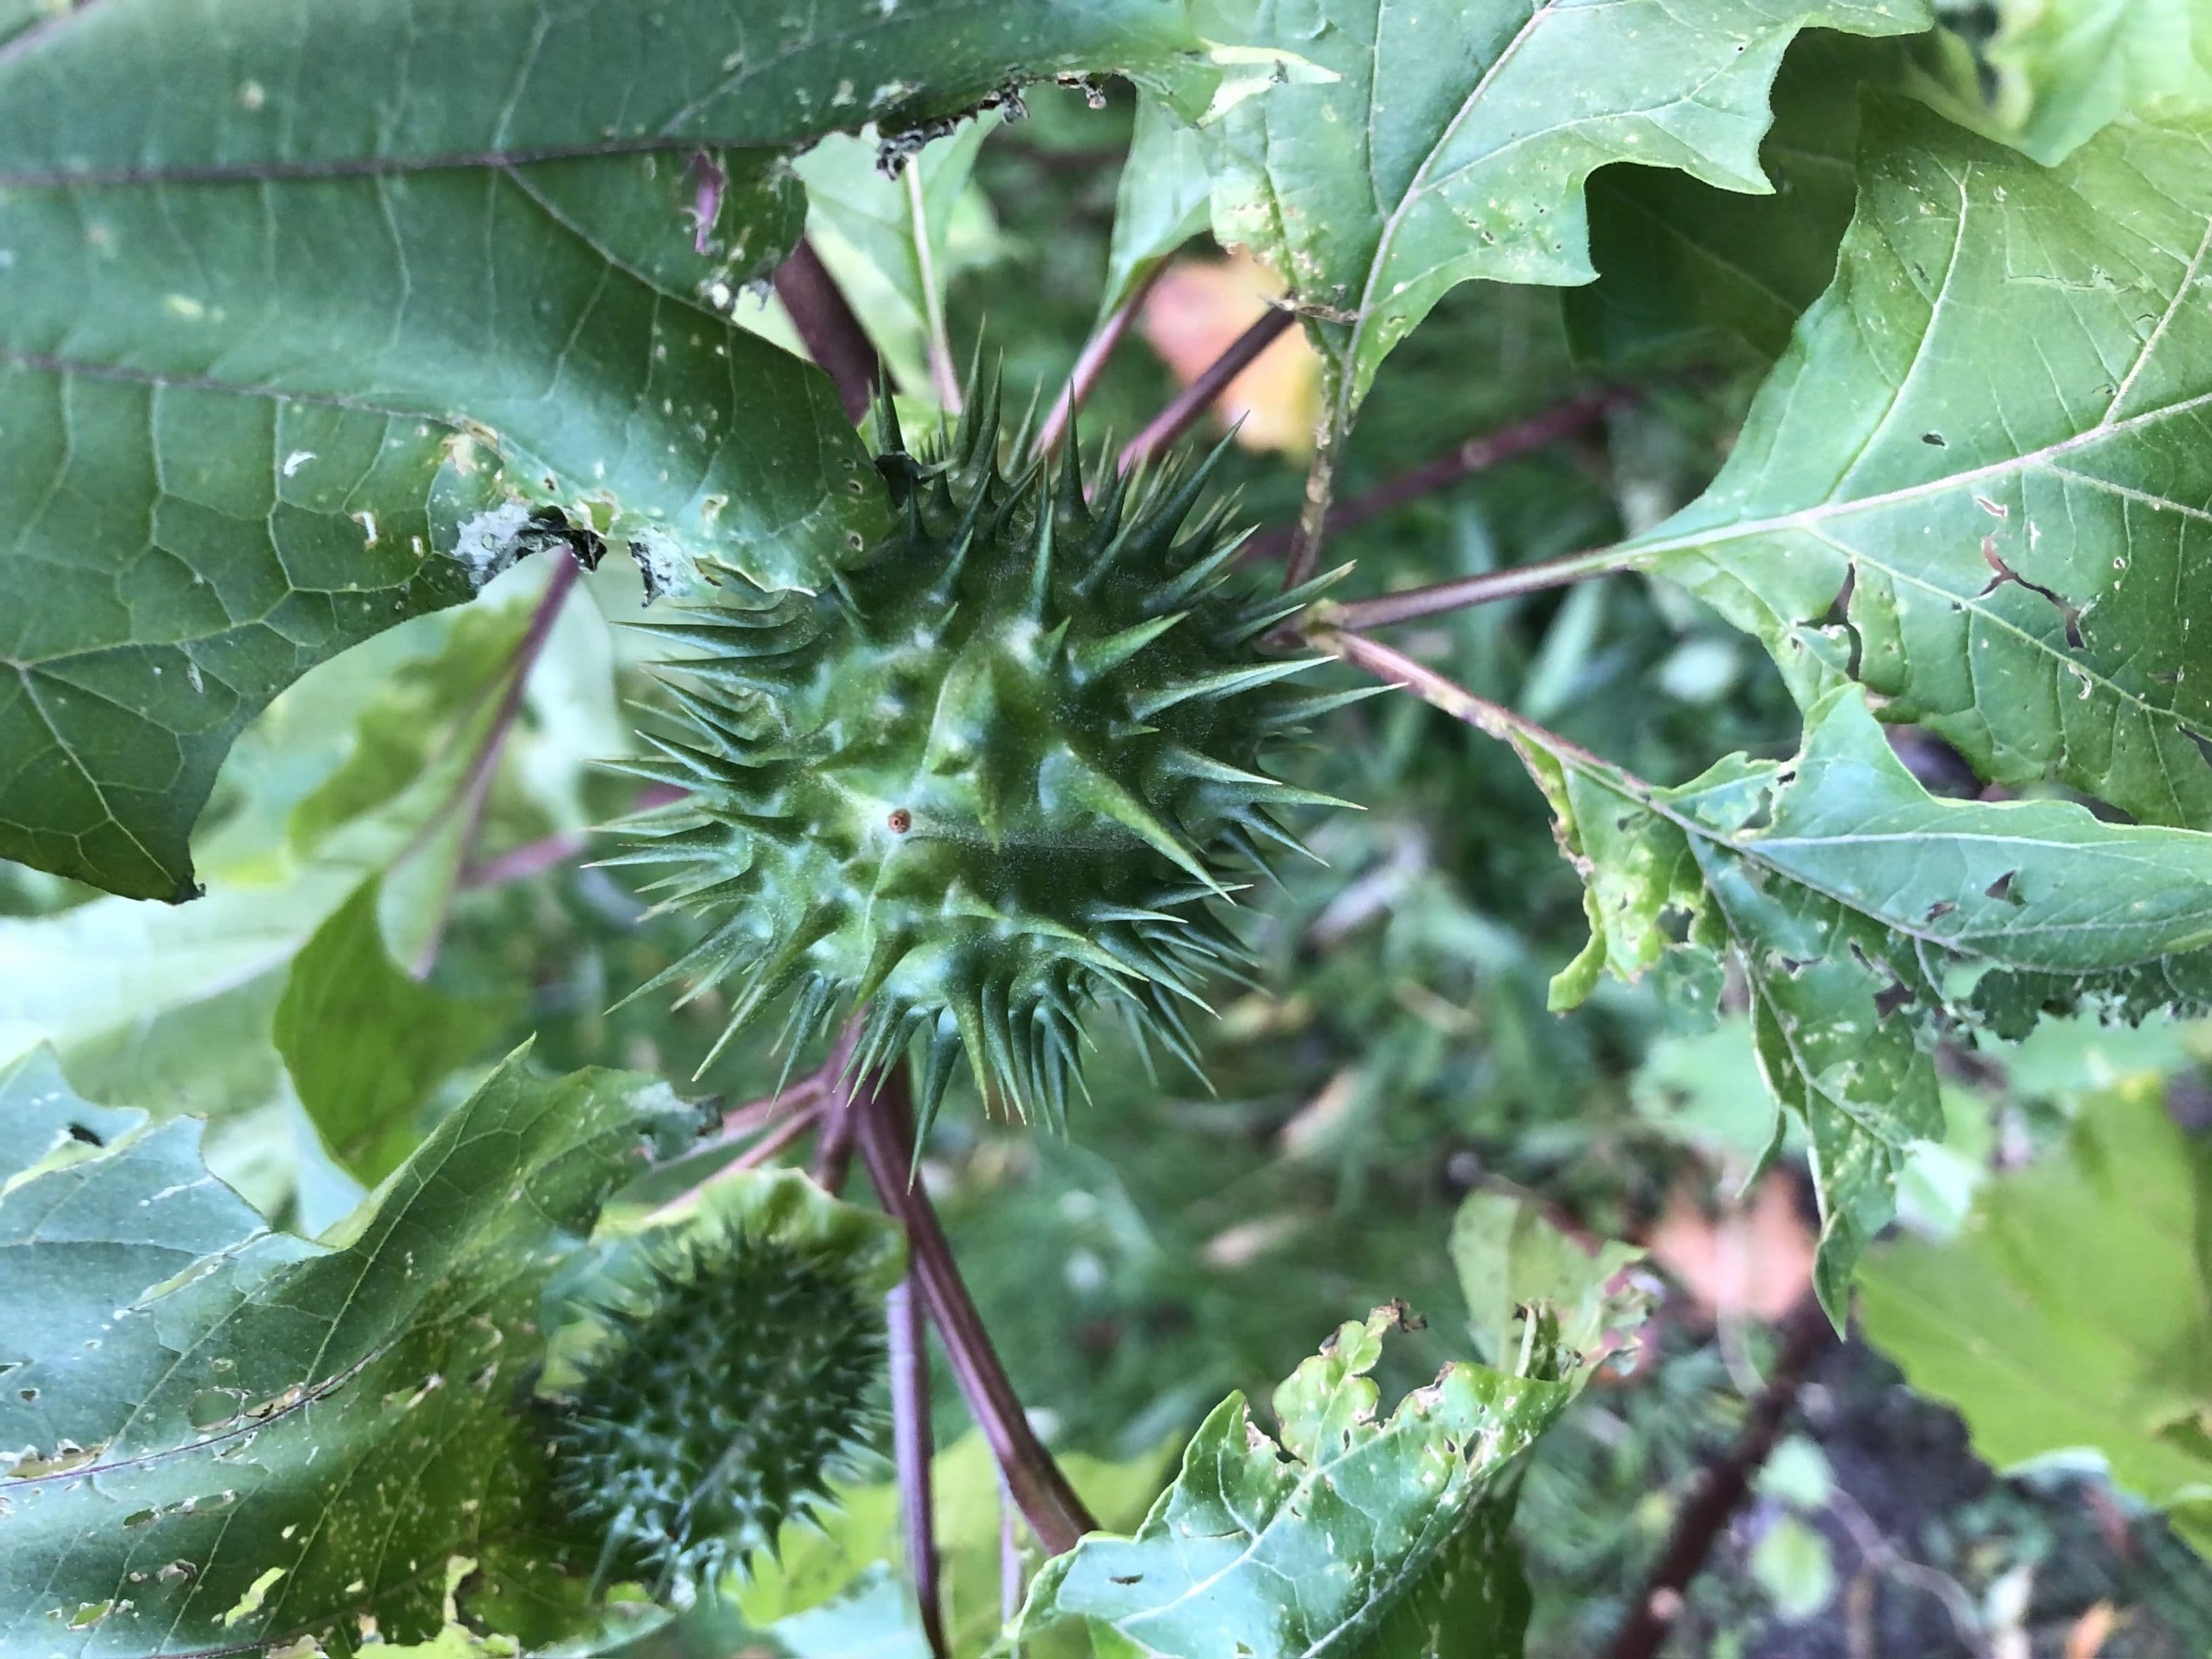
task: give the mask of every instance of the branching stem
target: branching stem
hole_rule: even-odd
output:
[[[857,1018],[846,1024],[820,1068],[810,1079],[825,1095],[820,1111],[820,1131],[810,1171],[817,1185],[833,1196],[841,1194],[847,1182],[854,1145],[858,1113],[855,1095],[861,1080],[847,1075],[861,1028]]]
[[[1451,449],[1389,479],[1362,495],[1328,509],[1328,528],[1337,532],[1373,520],[1423,496],[1567,437],[1637,399],[1639,394],[1629,386],[1607,386],[1587,392],[1496,430],[1470,437]],[[1263,559],[1284,556],[1297,547],[1305,520],[1297,524],[1276,526],[1254,538],[1247,549],[1248,558]],[[1314,486],[1309,479],[1309,513]]]
[[[1328,625],[1345,630],[1364,630],[1558,588],[1632,568],[1634,556],[1617,546],[1606,546],[1372,598],[1343,602],[1326,608]]]
[[[1750,1482],[1772,1450],[1815,1362],[1836,1343],[1833,1330],[1816,1299],[1808,1292],[1783,1322],[1781,1349],[1763,1393],[1753,1406],[1734,1445],[1705,1470],[1695,1490],[1681,1506],[1665,1547],[1608,1651],[1608,1659],[1656,1659],[1683,1606],[1683,1593],[1701,1570],[1715,1543],[1748,1492]]]
[[[427,978],[435,963],[450,920],[453,903],[482,835],[489,795],[507,742],[517,722],[532,671],[547,642],[564,604],[579,580],[581,567],[571,554],[555,552],[550,574],[526,630],[514,653],[501,696],[473,757],[458,796],[462,819],[453,877],[441,896],[437,915],[412,969],[416,979]]]
[[[877,1079],[872,1091],[855,1098],[858,1150],[883,1206],[906,1228],[910,1254],[910,1273],[925,1310],[943,1343],[952,1372],[1031,1530],[1049,1554],[1064,1553],[1097,1525],[1029,1423],[960,1273],[928,1194],[915,1176],[910,1091],[904,1067],[895,1065]]]
[[[1323,423],[1313,459],[1308,471],[1299,517],[1291,533],[1283,586],[1286,592],[1310,580],[1317,569],[1319,556],[1334,496],[1334,478],[1344,429],[1340,419],[1333,416]]]
[[[936,273],[930,240],[926,194],[919,161],[915,159],[902,169],[908,200],[911,235],[926,313],[927,362],[933,391],[941,409],[955,416],[961,412],[963,400],[958,371],[953,357],[942,291]]]
[[[1076,413],[1087,400],[1113,354],[1167,263],[1164,260],[1156,264],[1133,291],[1099,325],[1085,344],[1071,372],[1067,384],[1051,407],[1035,444],[1033,453],[1041,456],[1054,451]]]

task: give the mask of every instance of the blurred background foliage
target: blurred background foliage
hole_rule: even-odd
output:
[[[1514,1182],[1582,1232],[1644,1243],[1667,1291],[1636,1367],[1597,1386],[1543,1444],[1526,1480],[1517,1528],[1538,1600],[1532,1654],[1600,1650],[1699,1467],[1739,1425],[1810,1268],[1808,1201],[1789,1158],[1748,1186],[1772,1127],[1741,1018],[1705,1034],[1673,1030],[1653,988],[1611,987],[1571,1019],[1546,1012],[1546,983],[1583,940],[1582,892],[1510,752],[1413,700],[1379,697],[1338,712],[1291,765],[1297,781],[1367,804],[1312,827],[1320,858],[1243,896],[1265,990],[1222,985],[1219,1023],[1200,1027],[1212,1086],[1102,1030],[1090,1106],[1058,1141],[953,1102],[927,1147],[927,1178],[1015,1382],[1110,1524],[1134,1521],[1196,1419],[1232,1387],[1263,1393],[1336,1323],[1395,1295],[1435,1316],[1391,1361],[1390,1393],[1469,1350],[1446,1243],[1456,1201],[1481,1181]],[[622,872],[592,868],[586,830],[630,805],[636,786],[594,768],[624,749],[641,679],[637,574],[615,559],[586,580],[532,661],[520,646],[550,573],[530,560],[467,607],[406,623],[319,669],[281,696],[233,752],[194,849],[210,896],[178,909],[131,902],[0,864],[0,1059],[50,1040],[82,1092],[210,1116],[215,1166],[280,1225],[326,1228],[390,1163],[341,1133],[345,1079],[439,1037],[436,1065],[389,1079],[377,1109],[417,1134],[518,1042],[554,1069],[604,1063],[690,1078],[720,1027],[718,1001],[617,1003],[686,945],[684,923],[653,915]],[[2177,1656],[2212,1651],[2212,1567],[2079,1457],[2001,1475],[1978,1461],[1951,1407],[1908,1389],[1893,1361],[1857,1336],[1819,1368],[1801,1419],[1692,1595],[1674,1651],[1727,1655]],[[1011,391],[1051,398],[1097,319],[1132,110],[1121,94],[1035,88],[1023,120],[986,118],[931,147],[907,180],[882,177],[868,138],[831,140],[805,159],[812,234],[917,409],[942,395],[930,344],[932,283],[944,289],[949,337],[1002,357]],[[1651,780],[1686,780],[1729,750],[1788,754],[1796,714],[1763,653],[1686,599],[1632,577],[1458,613],[1404,631],[1400,647]],[[1431,582],[1603,543],[1656,521],[1711,477],[1763,364],[1759,346],[1709,330],[1672,337],[1626,370],[1636,395],[1574,436],[1410,501],[1332,538],[1329,562],[1358,560],[1346,594]],[[2057,1024],[2012,1053],[1947,1056],[1948,1133],[1909,1173],[1903,1227],[1917,1252],[1946,1249],[1984,1195],[2124,1093],[2202,1135],[2212,1030]],[[1383,368],[1346,461],[1340,498],[1607,382],[1577,355],[1554,293],[1478,283],[1457,289]],[[888,1489],[876,1487],[745,1596],[657,1640],[683,1652],[917,1653]],[[1158,281],[1080,419],[1085,445],[1131,434],[1267,303],[1264,278],[1198,237]],[[1224,401],[1241,440],[1225,471],[1252,520],[1275,526],[1296,511],[1318,367],[1293,333]],[[940,1484],[956,1639],[978,1652],[997,1624],[999,1509],[990,1465],[940,1385]],[[318,977],[331,996],[379,975],[422,981],[400,1013],[360,1012],[288,1047],[282,1005]],[[738,1102],[769,1089],[783,1064],[763,1036],[687,1085]],[[1943,750],[1901,732],[1906,758],[1937,789],[1976,787]],[[495,769],[480,766],[497,703],[519,683],[522,714]],[[830,1559],[874,1565],[820,1606]],[[763,333],[791,337],[771,299],[743,307]],[[1969,52],[1955,96],[1998,92]],[[1960,40],[1987,41],[1994,15],[1967,8]]]

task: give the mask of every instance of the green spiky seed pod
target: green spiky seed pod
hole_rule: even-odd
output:
[[[645,1228],[602,1242],[583,1285],[567,1292],[572,1316],[554,1337],[552,1444],[556,1494],[574,1519],[601,1539],[599,1583],[641,1582],[656,1597],[680,1606],[775,1542],[784,1520],[822,1505],[830,1481],[856,1475],[855,1457],[872,1427],[869,1394],[881,1372],[885,1346],[880,1297],[903,1270],[903,1244],[888,1220],[830,1200],[795,1171],[738,1171],[708,1183],[676,1211],[654,1212]]]
[[[1071,441],[1056,475],[1040,464],[1010,479],[999,465],[999,392],[985,384],[937,453],[907,453],[887,404],[876,418],[899,529],[854,557],[824,592],[762,595],[756,605],[695,605],[657,631],[696,653],[666,667],[685,732],[628,770],[685,792],[682,800],[626,820],[618,862],[667,867],[654,887],[710,924],[703,941],[650,983],[726,988],[734,1005],[723,1042],[791,993],[786,1038],[796,1048],[850,1008],[868,1010],[854,1063],[865,1070],[924,1040],[923,1117],[933,1113],[959,1053],[1018,1109],[1063,1119],[1088,1006],[1115,1001],[1194,1066],[1195,1054],[1176,1003],[1197,1004],[1201,979],[1243,959],[1242,945],[1213,909],[1275,844],[1304,851],[1270,810],[1298,802],[1341,805],[1263,775],[1262,748],[1337,698],[1297,696],[1281,682],[1323,659],[1263,655],[1261,639],[1319,588],[1259,592],[1235,580],[1226,505],[1192,518],[1218,454],[1132,481],[1102,467],[1088,490]]]

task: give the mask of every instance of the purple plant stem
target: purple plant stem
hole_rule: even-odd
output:
[[[1011,1623],[1021,1607],[1024,1593],[1024,1565],[1017,1532],[1017,1507],[1002,1470],[999,1472],[1000,1522],[1000,1605],[1002,1624]]]
[[[854,1096],[860,1080],[847,1075],[861,1028],[857,1018],[847,1024],[814,1079],[826,1095],[820,1111],[821,1128],[810,1171],[817,1185],[833,1195],[839,1194],[846,1185],[854,1150],[859,1110]]]
[[[951,1659],[943,1623],[940,1565],[935,1535],[932,1473],[933,1449],[927,1357],[924,1350],[921,1312],[908,1278],[894,1287],[885,1298],[896,1474],[906,1550],[923,1630],[934,1659]]]
[[[848,416],[857,424],[867,412],[882,374],[878,357],[854,311],[809,241],[802,236],[774,275],[774,287],[809,354],[835,383]]]
[[[1076,413],[1087,400],[1110,358],[1168,262],[1161,259],[1141,281],[1134,290],[1108,316],[1085,343],[1073,368],[1067,384],[1052,406],[1036,441],[1033,453],[1042,456],[1054,451]]]
[[[459,800],[463,816],[454,879],[446,886],[431,931],[412,969],[416,979],[426,978],[435,963],[451,915],[454,899],[482,834],[489,798],[506,745],[519,717],[529,679],[565,602],[579,580],[581,567],[567,553],[556,553],[550,576],[510,664],[507,683],[463,783]]]
[[[1374,520],[1420,497],[1570,435],[1638,398],[1632,387],[1610,386],[1589,392],[1495,431],[1466,440],[1454,448],[1391,478],[1368,493],[1331,508],[1330,528],[1340,532]],[[1277,526],[1253,538],[1245,556],[1255,559],[1278,557],[1291,552],[1299,537],[1298,523]]]
[[[469,867],[463,874],[464,886],[489,887],[532,878],[580,856],[591,845],[588,832],[560,831],[526,843]],[[641,811],[682,799],[686,793],[667,784],[655,783],[642,787],[629,810]]]
[[[1327,619],[1333,628],[1359,631],[1557,588],[1626,568],[1632,561],[1617,547],[1608,547],[1583,551],[1365,599],[1346,601],[1327,607]]]
[[[910,1274],[971,1413],[981,1429],[1030,1529],[1050,1555],[1067,1551],[1097,1524],[1032,1430],[963,1280],[931,1201],[914,1172],[910,1093],[904,1067],[895,1064],[881,1075],[865,1099],[855,1097],[859,1153],[884,1206],[906,1229],[910,1253]]]
[[[1818,1358],[1835,1346],[1834,1330],[1816,1300],[1808,1292],[1782,1322],[1781,1349],[1763,1392],[1753,1405],[1734,1444],[1704,1471],[1695,1489],[1680,1509],[1670,1537],[1608,1651],[1608,1659],[1656,1659],[1683,1606],[1683,1593],[1702,1569],[1713,1547],[1747,1494],[1752,1480],[1771,1452]]]
[[[1231,381],[1297,321],[1294,312],[1273,306],[1166,405],[1121,451],[1117,465],[1125,472],[1174,443],[1214,404]]]

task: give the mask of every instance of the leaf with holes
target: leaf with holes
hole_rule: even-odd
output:
[[[1770,189],[1758,161],[1770,85],[1791,38],[1814,26],[1881,36],[1925,29],[1930,20],[1925,0],[1836,0],[1783,6],[1747,0],[1456,0],[1421,7],[1399,0],[1203,0],[1200,27],[1211,38],[1260,41],[1292,52],[1335,78],[1285,86],[1236,105],[1212,125],[1215,227],[1222,240],[1251,244],[1279,268],[1307,311],[1311,334],[1334,371],[1333,420],[1345,428],[1384,358],[1452,287],[1470,280],[1576,284],[1591,280],[1583,183],[1596,167],[1623,160],[1680,169],[1708,184],[1756,193]]]
[[[1572,1397],[1570,1383],[1455,1363],[1381,1419],[1371,1371],[1406,1311],[1395,1304],[1339,1328],[1318,1357],[1307,1360],[1273,1395],[1278,1439],[1259,1429],[1241,1393],[1212,1412],[1187,1449],[1181,1474],[1132,1538],[1093,1534],[1039,1574],[1012,1633],[1024,1641],[1073,1625],[1109,1650],[1176,1659],[1299,1659],[1325,1652],[1387,1659],[1436,1652],[1446,1632],[1456,1653],[1517,1652],[1528,1600],[1505,1529],[1512,1509],[1508,1471]]]
[[[0,1654],[18,1659],[261,1650],[314,1634],[331,1652],[349,1652],[374,1632],[398,1643],[428,1638],[443,1628],[451,1564],[469,1563],[459,1601],[473,1623],[534,1645],[596,1627],[586,1590],[597,1544],[550,1502],[544,1429],[530,1404],[547,1275],[590,1228],[605,1193],[641,1166],[649,1137],[696,1125],[696,1114],[646,1079],[607,1072],[543,1080],[511,1059],[325,1246],[267,1231],[256,1213],[204,1170],[195,1120],[143,1127],[143,1115],[89,1107],[70,1094],[49,1060],[34,1055],[0,1073],[0,1139],[13,1170],[0,1201]]]
[[[112,0],[97,7],[0,11],[0,854],[134,896],[184,899],[196,891],[186,838],[226,747],[252,714],[310,665],[411,614],[458,602],[519,551],[593,537],[627,545],[665,582],[714,557],[773,585],[809,585],[886,518],[875,478],[826,379],[729,322],[732,290],[771,267],[798,233],[804,206],[787,149],[862,123],[923,131],[1014,80],[1081,69],[1133,72],[1160,95],[1202,105],[1219,72],[1176,5],[840,1],[793,11],[686,3],[647,12],[611,0],[548,9],[528,0],[428,10],[397,0],[325,7]]]
[[[1554,1006],[1581,1003],[1607,971],[1629,980],[1663,963],[1687,1000],[1713,1003],[1723,951],[1741,963],[1761,1070],[1778,1101],[1806,1126],[1823,1223],[1815,1287],[1840,1322],[1853,1263],[1894,1209],[1894,1183],[1909,1148],[1943,1132],[1931,1044],[1947,1029],[2020,1036],[2045,1004],[2100,1006],[2139,1017],[2154,1006],[2212,1007],[2212,836],[2181,830],[2105,824],[2073,803],[1948,801],[1929,795],[1897,758],[1855,690],[1841,687],[1808,710],[1804,749],[1789,765],[1731,757],[1680,788],[1659,789],[1546,735],[1518,726],[1512,735],[1559,817],[1562,844],[1584,872],[1590,942],[1553,984]]]
[[[1882,100],[1869,107],[1861,149],[1859,205],[1833,286],[1802,321],[1796,341],[1761,392],[1729,463],[1705,495],[1629,548],[1763,639],[1806,702],[1849,674],[1880,695],[1885,718],[1922,724],[1958,747],[1985,778],[2010,784],[2051,778],[2100,797],[2143,821],[2212,829],[2212,675],[2203,668],[2212,633],[2212,448],[2205,442],[2211,392],[2212,122],[2116,125],[2056,170],[1959,131],[1918,106]]]

